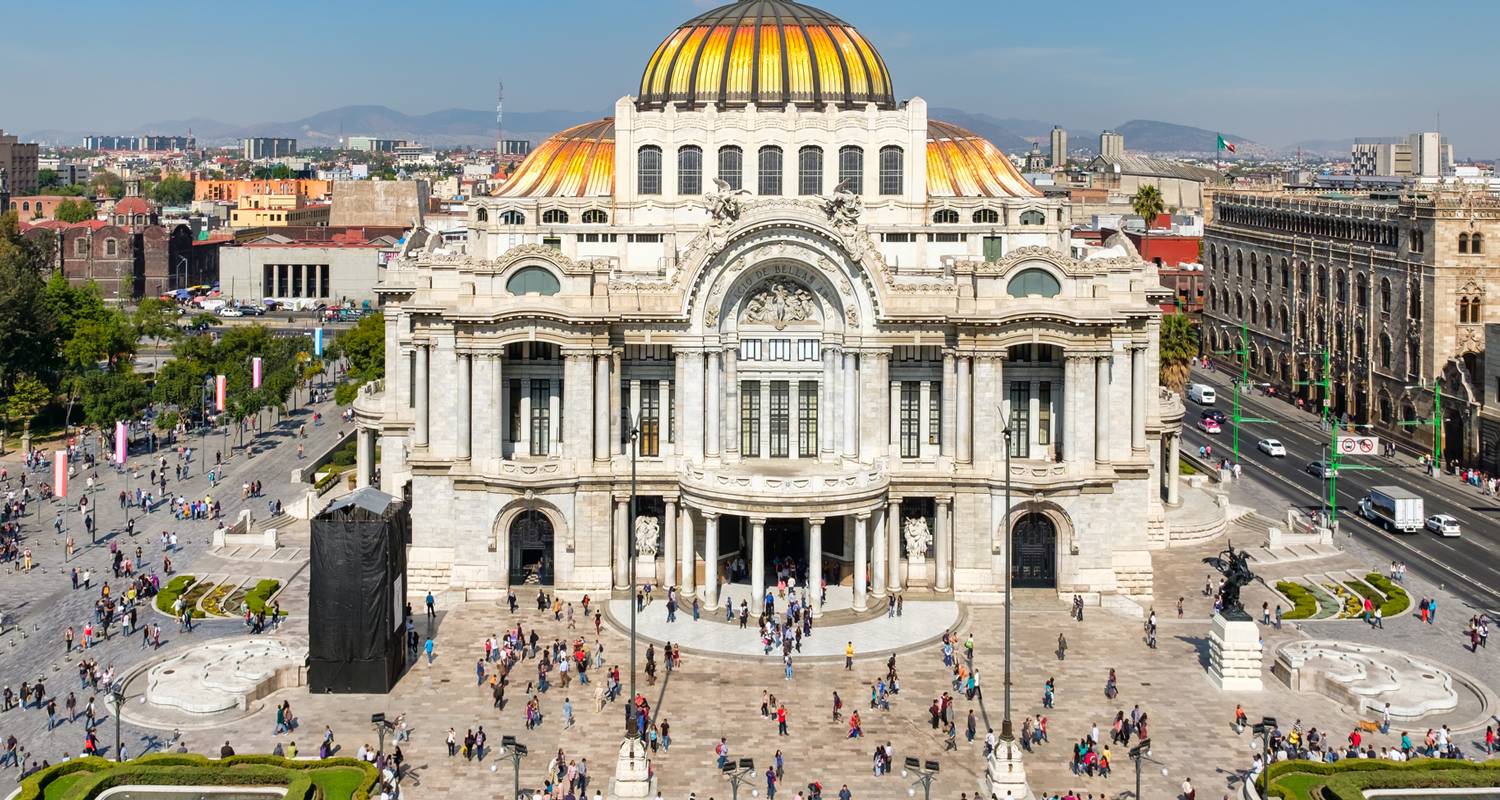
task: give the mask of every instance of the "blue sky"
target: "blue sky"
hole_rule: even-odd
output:
[[[1443,125],[1460,155],[1499,156],[1500,93],[1492,38],[1500,31],[1500,1],[1440,0],[1429,5],[1370,0],[1231,3],[1016,2],[965,0],[821,0],[816,4],[858,26],[887,59],[899,96],[923,95],[933,105],[1096,129],[1143,117],[1218,129],[1275,145],[1316,138],[1392,135]],[[718,0],[488,0],[359,0],[261,0],[257,2],[73,0],[64,7],[48,2],[7,3],[0,35],[0,128],[108,131],[157,120],[207,117],[237,123],[288,120],[347,104],[382,104],[410,113],[493,106],[496,79],[506,81],[508,109],[604,109],[634,88],[651,50],[675,26]]]

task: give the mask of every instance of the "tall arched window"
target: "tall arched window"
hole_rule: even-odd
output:
[[[758,155],[758,194],[765,196],[773,196],[782,194],[783,154],[781,148],[773,145],[768,145],[760,148]]]
[[[1361,308],[1368,306],[1368,277],[1363,273],[1357,273],[1355,276],[1355,303]]]
[[[1471,245],[1470,252],[1473,254],[1483,254],[1483,234],[1475,232],[1471,237]]]
[[[637,176],[638,180],[637,193],[641,195],[659,195],[662,191],[662,151],[660,147],[653,145],[644,145],[638,151]]]
[[[1411,280],[1408,291],[1408,310],[1409,318],[1413,320],[1419,320],[1422,318],[1421,293],[1421,286],[1418,280]]]
[[[110,238],[105,240],[105,255],[109,257],[117,256],[118,250],[117,240]]]
[[[718,152],[717,177],[727,183],[732,190],[740,190],[743,186],[743,152],[739,146],[729,145],[720,148]]]
[[[957,211],[952,209],[941,209],[934,213],[933,220],[934,224],[957,224],[959,221],[959,216]]]
[[[1467,254],[1469,251],[1470,236],[1466,233],[1461,233],[1458,237],[1458,253],[1463,254]]]
[[[522,212],[513,210],[501,212],[499,219],[500,224],[510,226],[518,226],[527,224],[525,216]]]
[[[482,207],[476,210],[476,215],[475,217],[477,222],[483,223],[488,221],[488,211]]]
[[[1251,270],[1250,284],[1252,287],[1259,281],[1259,267],[1257,254],[1253,252],[1250,255],[1250,272]]]
[[[1382,277],[1380,283],[1380,311],[1389,313],[1391,309],[1392,295],[1392,289],[1390,279]]]
[[[688,145],[680,148],[678,152],[678,195],[697,195],[702,193],[702,149],[694,145]]]
[[[848,183],[854,194],[863,194],[863,182],[864,152],[861,147],[854,145],[844,145],[839,152],[839,184]]]
[[[904,151],[900,146],[888,145],[880,149],[880,174],[879,189],[881,195],[901,195],[904,191]]]
[[[798,177],[799,195],[820,195],[823,191],[823,149],[814,145],[807,145],[800,148],[798,162]]]
[[[1336,291],[1337,301],[1341,304],[1347,303],[1348,299],[1345,271],[1341,269],[1336,272]]]
[[[567,212],[559,209],[550,209],[542,213],[542,224],[565,224],[569,222],[569,216]]]
[[[979,209],[974,212],[972,218],[973,222],[977,224],[999,224],[999,213],[993,209]]]

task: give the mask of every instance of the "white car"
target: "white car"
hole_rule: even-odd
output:
[[[1459,523],[1453,516],[1445,514],[1434,514],[1425,520],[1425,528],[1443,537],[1457,537],[1461,535]]]
[[[1258,449],[1270,456],[1275,457],[1284,457],[1287,455],[1286,450],[1282,443],[1275,439],[1261,439],[1257,444]]]
[[[244,316],[243,312],[236,307],[226,305],[218,310],[217,313],[220,317],[230,318],[231,317],[240,317]]]

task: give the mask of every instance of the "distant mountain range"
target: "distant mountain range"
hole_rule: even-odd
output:
[[[440,146],[474,145],[493,146],[497,129],[492,110],[451,109],[413,116],[381,105],[357,105],[331,109],[296,120],[238,125],[202,117],[152,122],[128,130],[90,131],[37,130],[24,133],[27,138],[55,144],[80,144],[87,133],[138,134],[184,134],[190,129],[201,144],[225,144],[246,136],[280,136],[297,138],[303,147],[332,145],[352,135],[402,139]],[[929,116],[975,131],[1008,153],[1026,152],[1034,141],[1048,150],[1053,123],[1034,119],[1004,118],[952,108],[933,107]],[[1157,120],[1131,120],[1112,129],[1124,135],[1127,151],[1168,154],[1214,154],[1217,132]],[[540,140],[560,130],[610,114],[608,109],[593,111],[506,111],[503,128],[506,138]],[[1070,151],[1096,151],[1099,131],[1068,127]],[[1235,144],[1239,155],[1272,155],[1276,150],[1227,132],[1224,137]],[[1347,142],[1340,147],[1340,140],[1325,140],[1304,144],[1305,153],[1348,153]]]

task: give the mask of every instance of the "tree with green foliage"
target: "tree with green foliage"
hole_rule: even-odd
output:
[[[94,173],[91,178],[90,185],[95,195],[100,197],[119,198],[124,196],[124,181],[120,176],[107,170],[101,170]]]
[[[73,409],[84,391],[83,379],[90,374],[132,360],[139,336],[135,323],[119,310],[106,306],[96,284],[91,282],[75,287],[59,272],[55,272],[43,288],[41,303],[56,326],[58,348],[53,359],[52,372],[58,388],[65,399],[65,424],[70,424]]]
[[[60,201],[54,209],[54,216],[57,220],[68,223],[76,223],[94,219],[98,213],[94,204],[86,199],[79,198]]]
[[[86,187],[80,184],[73,184],[64,186],[54,186],[40,187],[38,193],[45,196],[65,196],[82,197],[86,191]]]
[[[1132,210],[1143,218],[1148,232],[1156,218],[1165,211],[1165,204],[1160,190],[1156,185],[1141,185],[1131,200]]]
[[[50,168],[43,168],[38,170],[37,177],[38,188],[45,188],[60,185],[61,179],[58,171]]]
[[[43,275],[51,269],[53,255],[50,242],[21,236],[16,212],[12,211],[0,216],[0,395],[8,396],[16,379],[22,374],[44,376],[54,369],[58,343],[56,323],[43,301],[45,286]]]
[[[85,423],[102,429],[107,428],[117,421],[135,419],[146,407],[151,399],[145,382],[134,370],[131,364],[125,364],[88,373],[82,377],[81,403]]]
[[[361,386],[367,382],[384,377],[385,361],[385,323],[383,314],[377,313],[362,317],[354,327],[338,335],[326,353],[327,357],[334,359],[345,358],[349,364],[345,381],[335,388],[335,401],[342,406],[352,402]]]
[[[1159,379],[1161,384],[1174,391],[1181,392],[1187,384],[1192,361],[1198,354],[1198,335],[1191,319],[1185,314],[1179,312],[1163,316],[1159,336]]]
[[[163,339],[175,338],[180,332],[176,322],[178,316],[175,304],[158,298],[145,298],[139,304],[134,316],[133,322],[139,336],[150,338],[158,347]],[[156,363],[159,367],[159,354]]]
[[[186,205],[192,201],[194,194],[194,182],[174,174],[165,177],[151,189],[150,195],[155,201],[163,205]]]
[[[31,375],[20,375],[14,382],[5,406],[4,425],[0,438],[7,437],[9,433],[10,422],[20,422],[25,430],[29,431],[31,422],[51,401],[52,393],[44,383]]]

